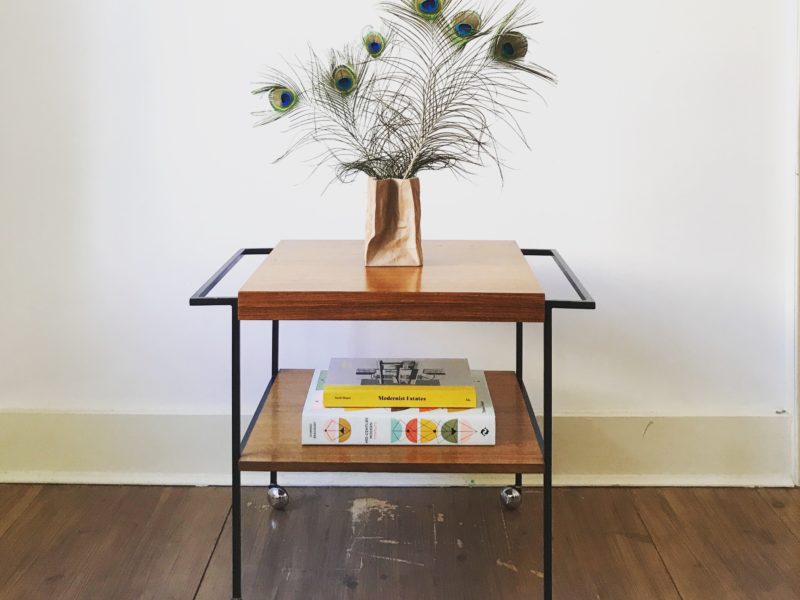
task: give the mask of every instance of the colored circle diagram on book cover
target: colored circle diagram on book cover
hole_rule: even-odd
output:
[[[352,431],[350,423],[343,418],[329,420],[324,429],[324,433],[328,440],[332,442],[344,443],[349,439]]]
[[[451,419],[443,424],[441,428],[441,435],[444,440],[453,444],[458,444],[459,440],[463,443],[467,442],[470,438],[474,436],[476,432],[474,428],[465,421],[457,419]]]
[[[413,443],[417,443],[418,439],[418,419],[411,419],[405,426],[404,430],[406,437],[409,441]]]
[[[407,440],[413,444],[447,443],[452,444],[463,444],[479,433],[471,424],[463,419],[449,419],[442,424],[430,419],[414,418],[407,421],[397,418],[391,418],[391,444],[402,443]],[[481,433],[485,436],[488,431]]]
[[[398,443],[402,441],[404,434],[404,424],[400,419],[391,418],[391,443]]]
[[[436,440],[438,432],[438,426],[436,422],[428,419],[420,419],[419,437],[420,443],[431,443]]]

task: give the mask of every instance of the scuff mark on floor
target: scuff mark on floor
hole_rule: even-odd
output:
[[[456,544],[459,549],[463,549],[464,545],[463,541],[459,538],[456,539]]]
[[[433,522],[433,537],[434,553],[436,549],[436,548],[438,544],[436,523],[437,523],[435,516],[434,515]]]
[[[356,526],[365,524],[373,513],[377,513],[377,521],[379,522],[387,518],[395,521],[398,506],[387,501],[376,498],[365,497],[352,500],[349,510],[351,517],[351,530],[355,536]]]
[[[540,571],[533,569],[531,569],[530,572],[537,577],[541,579],[544,579],[544,573]]]
[[[386,545],[400,545],[403,543],[398,540],[385,538],[382,536],[353,536],[350,546],[346,549],[345,553],[349,561],[350,556],[354,554],[358,555],[360,553],[354,552],[354,548],[357,543],[361,542],[363,547],[365,542],[370,542],[370,541]],[[362,554],[361,562],[363,563],[363,556]]]
[[[653,419],[652,421],[651,419],[647,424],[643,432],[642,436],[642,440],[644,439],[649,429],[654,423]]]
[[[255,506],[255,509],[261,512],[264,512],[268,510],[268,509],[271,510],[271,507],[267,504],[261,504],[257,506]],[[253,508],[254,506],[254,502],[249,500],[246,504],[246,508]]]
[[[437,522],[442,523],[446,522],[445,521],[445,517],[443,513],[437,513],[436,518]]]
[[[511,555],[511,549],[509,536],[506,523],[505,517],[505,513],[506,509],[500,506],[500,513],[503,526],[504,534],[508,551]]]
[[[424,567],[425,565],[421,563],[409,560],[393,557],[373,554],[363,553],[355,553],[363,557],[384,560],[397,563],[406,564],[414,566]]]
[[[342,582],[345,586],[351,590],[355,590],[359,584],[357,577],[356,577],[351,574],[346,574],[343,579]]]
[[[504,562],[499,557],[496,561],[496,565],[507,569],[514,572],[518,572],[518,568],[514,564],[509,562]]]

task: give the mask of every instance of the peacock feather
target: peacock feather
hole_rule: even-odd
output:
[[[271,68],[266,75],[268,79],[251,92],[255,95],[265,96],[268,103],[267,109],[253,113],[261,119],[255,125],[261,125],[273,122],[291,113],[295,113],[301,104],[301,87],[287,74]]]
[[[517,31],[508,31],[497,36],[494,43],[494,55],[496,59],[504,61],[513,61],[521,59],[525,57],[528,51],[528,40],[525,35]]]
[[[457,41],[465,42],[477,34],[481,26],[481,16],[475,11],[469,10],[457,13],[452,20],[452,32]]]
[[[358,77],[355,71],[350,66],[344,65],[338,65],[333,70],[331,76],[331,83],[336,90],[342,94],[347,95],[351,93],[358,85]]]
[[[434,20],[440,16],[444,8],[445,0],[413,0],[415,10],[422,17],[429,20]]]
[[[370,31],[364,36],[363,40],[364,46],[370,56],[377,59],[384,51],[386,47],[386,41],[383,35],[375,31]]]
[[[274,87],[269,94],[269,100],[274,110],[278,112],[286,112],[294,108],[298,101],[298,94],[287,87]]]
[[[465,177],[487,162],[495,163],[502,177],[504,162],[497,132],[507,127],[528,145],[517,115],[526,110],[528,97],[538,94],[529,77],[556,83],[555,74],[529,60],[533,49],[528,37],[531,28],[541,23],[527,0],[379,0],[383,14],[381,25],[364,27],[357,42],[323,56],[311,51],[310,59],[285,73],[270,69],[266,79],[254,93],[265,95],[265,111],[256,113],[260,125],[286,119],[296,140],[278,160],[301,149],[309,152],[307,159],[313,165],[332,165],[340,181],[351,181],[359,172],[378,179],[413,177],[424,171],[447,169]]]

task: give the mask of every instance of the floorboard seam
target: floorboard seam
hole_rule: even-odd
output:
[[[778,519],[781,523],[789,532],[792,536],[800,542],[800,538],[791,526],[786,522],[782,516],[769,500],[763,496],[762,491],[763,490],[757,489],[756,492],[759,498],[768,505],[769,509]]]
[[[219,543],[231,514],[232,507],[229,507],[222,522],[220,530],[212,547],[210,553],[194,594],[191,600],[196,600],[206,576],[208,570],[215,554]]]
[[[21,518],[34,502],[43,489],[42,485],[30,486],[29,489],[34,490],[31,498],[27,499],[27,492],[23,492],[22,497],[17,500],[12,507],[8,510],[6,514],[13,513],[19,507],[19,512],[4,526],[0,522],[0,539],[12,528],[15,522]],[[27,500],[28,503],[18,507]],[[22,488],[27,486],[20,485],[18,487]]]
[[[678,597],[682,600],[684,600],[684,597],[679,588],[675,579],[662,554],[654,536],[653,535],[645,519],[642,515],[636,500],[636,495],[633,490],[628,490],[628,492],[631,496],[632,504],[637,516],[644,527],[663,566],[668,575]]]

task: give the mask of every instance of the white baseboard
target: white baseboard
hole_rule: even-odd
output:
[[[792,417],[787,415],[698,417],[654,416],[569,416],[554,418],[555,485],[608,486],[756,486],[781,487],[792,485]],[[47,413],[0,413],[0,482],[171,485],[226,485],[229,481],[229,417],[213,415],[166,415]],[[373,486],[504,485],[514,478],[501,475],[348,474],[288,473],[281,476],[281,482],[290,485],[369,485]],[[242,481],[247,485],[264,485],[268,475],[245,473]],[[535,486],[541,479],[533,476],[525,479]]]

